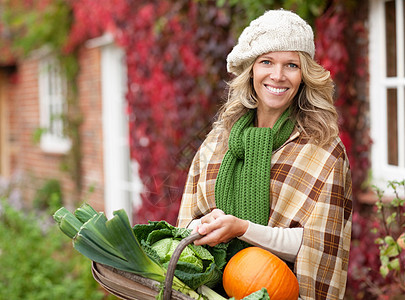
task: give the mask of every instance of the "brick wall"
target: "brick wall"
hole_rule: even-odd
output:
[[[89,197],[90,203],[99,210],[104,210],[104,192],[103,153],[102,110],[101,87],[101,74],[100,57],[101,53],[99,48],[94,48],[90,49],[82,49],[79,55],[79,60],[81,69],[78,81],[79,86],[80,108],[83,115],[83,123],[81,129],[82,147],[81,151],[82,155],[83,183],[84,198]],[[94,187],[94,192],[89,195],[87,191],[90,187]]]
[[[10,160],[11,164],[10,168],[12,173],[20,172],[24,181],[23,188],[24,201],[32,201],[35,191],[42,186],[45,180],[54,178],[59,179],[62,185],[65,205],[70,206],[76,205],[77,201],[88,200],[98,210],[104,210],[103,167],[101,104],[100,52],[98,48],[88,49],[84,48],[79,52],[80,73],[78,81],[80,108],[83,118],[81,129],[81,138],[83,192],[81,196],[75,198],[75,184],[67,173],[61,170],[61,166],[63,155],[57,154],[44,153],[33,140],[33,134],[40,125],[39,120],[38,59],[30,58],[18,64],[17,80],[9,85],[8,95],[10,142],[11,155]],[[88,192],[91,186],[95,189],[92,193]]]

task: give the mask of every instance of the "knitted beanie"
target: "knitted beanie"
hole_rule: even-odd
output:
[[[266,53],[274,51],[300,51],[307,52],[313,58],[315,53],[314,36],[311,26],[306,23],[301,17],[290,11],[281,9],[279,10],[272,10],[268,11],[258,18],[252,21],[249,26],[245,28],[240,36],[236,45],[227,57],[227,71],[236,75],[241,74],[245,67],[259,56]]]

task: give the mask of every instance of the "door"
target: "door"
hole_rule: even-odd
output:
[[[128,121],[126,113],[126,101],[125,97],[126,89],[126,79],[125,56],[123,50],[111,43],[101,47],[101,60],[103,123],[103,135],[105,194],[105,210],[108,217],[111,217],[114,210],[124,208],[132,221],[132,210],[135,205],[139,205],[142,186],[141,182],[137,173],[136,162],[131,161],[129,152]]]

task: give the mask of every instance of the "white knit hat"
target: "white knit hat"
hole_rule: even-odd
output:
[[[303,19],[296,14],[290,11],[281,9],[282,10],[272,10],[268,11],[258,18],[252,21],[249,26],[245,28],[240,36],[236,45],[227,57],[227,68],[228,72],[238,75],[243,71],[247,64],[263,54],[274,51],[300,51],[307,52],[313,58],[315,53],[314,36],[311,26],[306,23]]]

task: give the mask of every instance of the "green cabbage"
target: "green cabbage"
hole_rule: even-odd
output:
[[[243,300],[270,300],[270,298],[266,288],[262,288],[261,290],[254,292],[251,294],[242,299]],[[229,299],[232,300],[236,300],[233,298]]]
[[[190,244],[183,250],[176,267],[175,276],[191,288],[194,289],[202,285],[213,287],[222,281],[222,270],[227,261],[226,244],[221,244],[214,247],[206,246],[197,246]],[[166,268],[175,249],[182,239],[186,237],[190,234],[191,230],[182,228],[175,227],[164,221],[150,221],[149,224],[138,224],[133,227],[134,233],[144,250],[150,257],[158,260]]]

